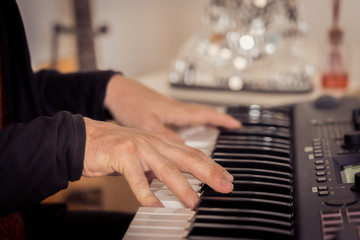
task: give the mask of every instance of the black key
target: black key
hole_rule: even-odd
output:
[[[290,123],[289,119],[282,119],[270,118],[266,116],[261,116],[257,118],[252,118],[248,116],[244,115],[233,115],[237,120],[241,121],[242,125],[245,126],[255,126],[253,125],[260,126],[279,127],[289,128],[291,125],[291,121]]]
[[[278,201],[266,200],[262,199],[234,198],[230,198],[208,197],[204,197],[200,199],[197,208],[201,207],[222,208],[227,208],[248,209],[265,210],[284,213],[287,214],[293,214],[293,207],[292,203],[287,203]]]
[[[216,141],[216,144],[219,145],[239,146],[265,147],[273,148],[276,149],[276,148],[281,149],[290,150],[290,146],[287,144],[283,144],[270,142],[262,141],[241,140],[223,140],[221,139]]]
[[[286,180],[290,180],[292,179],[292,175],[290,172],[278,171],[271,170],[267,169],[263,169],[245,168],[227,167],[224,168],[232,175],[241,174],[248,174],[259,175],[272,176],[284,179],[286,182]]]
[[[288,194],[281,194],[265,192],[247,191],[232,191],[231,193],[225,194],[217,192],[211,189],[206,189],[208,190],[204,190],[201,194],[201,197],[209,197],[230,198],[253,198],[271,200],[285,202],[290,204],[293,200],[292,196]]]
[[[254,217],[248,217],[230,216],[208,215],[196,215],[193,221],[193,223],[210,223],[227,224],[246,225],[259,226],[273,228],[288,230],[292,230],[294,228],[293,227],[291,222],[269,219]]]
[[[240,168],[242,167],[258,169],[265,169],[279,171],[287,172],[291,172],[292,166],[290,163],[282,163],[270,161],[260,160],[256,160],[248,159],[250,160],[242,159],[238,160],[234,159],[222,159],[214,158],[214,161],[221,165],[221,166],[226,167]]]
[[[220,237],[223,239],[229,238],[248,239],[275,239],[279,240],[286,239],[293,239],[293,231],[274,228],[265,227],[248,225],[226,224],[204,223],[194,223],[191,227],[190,231],[188,235],[188,239],[196,239],[191,236],[216,237]]]
[[[289,107],[275,107],[255,106],[258,108],[254,108],[251,106],[229,106],[226,111],[229,114],[235,117],[240,118],[246,118],[252,115],[251,112],[253,111],[257,111],[258,113],[258,117],[268,118],[269,119],[276,119],[286,121],[290,121],[290,118],[292,114],[292,109]]]
[[[221,208],[214,208],[198,207],[196,210],[195,216],[204,215],[214,215],[225,216],[254,217],[258,218],[271,219],[279,221],[283,221],[288,222],[293,224],[294,220],[294,216],[290,213],[291,214],[284,213],[265,210],[249,209],[243,209]]]
[[[246,135],[253,136],[270,137],[284,139],[290,140],[290,133],[288,129],[284,128],[261,127],[260,127],[256,126],[257,127],[251,127],[241,128],[237,130],[223,130],[221,131],[221,135]]]
[[[234,178],[234,180],[241,180],[256,181],[260,181],[276,183],[281,184],[291,185],[292,183],[291,179],[289,179],[278,177],[270,176],[266,175],[248,174],[232,174],[232,175]]]
[[[252,153],[269,155],[276,156],[286,157],[290,157],[290,151],[288,150],[283,149],[274,147],[270,147],[266,146],[267,147],[251,146],[231,145],[217,144],[216,143],[214,152],[235,153]]]
[[[237,141],[235,140],[242,141],[263,142],[280,144],[288,146],[290,146],[290,141],[285,139],[273,138],[266,136],[260,137],[262,136],[254,136],[248,135],[244,136],[238,135],[219,135],[217,139],[218,141],[222,140]]]
[[[289,195],[292,194],[292,188],[290,185],[282,184],[270,183],[266,182],[246,181],[233,181],[234,187],[233,191],[250,191],[265,192],[281,194]],[[210,189],[211,189],[208,185],[204,184],[201,189],[200,192]]]
[[[219,152],[215,152],[212,154],[212,158],[215,159],[235,159],[254,160],[264,160],[282,163],[286,163],[286,164],[291,162],[291,160],[289,157],[285,157],[279,156],[270,155],[255,153],[250,153],[252,154],[246,153],[229,153]]]

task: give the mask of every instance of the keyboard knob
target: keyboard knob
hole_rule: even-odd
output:
[[[360,192],[360,172],[356,173],[355,172],[354,179],[354,184],[351,188],[352,191],[356,192]]]
[[[344,143],[345,147],[355,147],[359,146],[360,148],[360,131],[355,131],[357,132],[351,132],[344,135]]]
[[[360,109],[353,109],[352,112],[352,118],[355,129],[356,130],[358,130],[356,131],[360,130]]]
[[[329,110],[334,109],[338,107],[339,107],[339,100],[336,98],[332,96],[328,95],[322,95],[314,101],[314,106],[316,109],[325,110]]]

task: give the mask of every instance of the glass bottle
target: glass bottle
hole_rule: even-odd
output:
[[[348,85],[348,78],[347,59],[347,55],[345,47],[343,43],[343,32],[340,28],[338,24],[339,11],[340,5],[340,0],[333,0],[333,24],[328,34],[328,38],[329,42],[325,50],[324,60],[321,78],[322,85],[323,89],[336,89],[343,90],[347,89]]]

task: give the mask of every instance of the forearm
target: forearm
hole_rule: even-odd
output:
[[[67,187],[69,181],[74,181],[79,179],[82,173],[85,144],[85,125],[82,117],[73,115],[67,112],[61,112],[53,117],[40,117],[26,124],[13,124],[0,131],[0,216],[27,206],[34,203],[37,203],[49,196]]]
[[[98,71],[83,73],[74,73],[64,74],[54,71],[39,71],[35,76],[42,101],[44,111],[46,115],[52,115],[59,111],[63,110],[72,112],[74,114],[81,114],[97,120],[106,120],[108,116],[106,109],[103,104],[106,92],[106,88],[111,77],[116,74],[116,72],[110,71]]]

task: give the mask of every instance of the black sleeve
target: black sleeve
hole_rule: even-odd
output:
[[[110,117],[103,105],[106,92],[106,87],[110,78],[116,73],[113,71],[105,71],[83,72],[63,74],[52,70],[43,70],[35,74],[35,78],[36,84],[39,90],[39,93],[45,114],[50,116],[56,113],[56,112],[64,110],[69,111],[74,114],[80,114],[98,120],[105,120]]]
[[[7,116],[8,123],[28,122],[37,117],[42,116],[53,116],[56,112],[64,110],[69,111],[75,114],[79,113],[85,116],[98,120],[106,120],[108,116],[103,104],[106,91],[106,87],[109,80],[116,72],[110,71],[102,71],[78,73],[64,74],[52,70],[41,71],[35,74],[32,69],[25,33],[20,13],[15,0],[0,0],[0,39],[1,49],[0,60],[2,64],[2,79],[4,83],[5,92],[6,96]]]
[[[67,187],[69,181],[74,181],[80,179],[83,168],[83,162],[85,151],[86,133],[84,119],[79,115],[73,115],[68,112],[59,112],[53,117],[40,117],[28,123],[17,124],[13,124],[0,131],[0,216],[15,211],[32,204],[37,203],[49,196]]]

